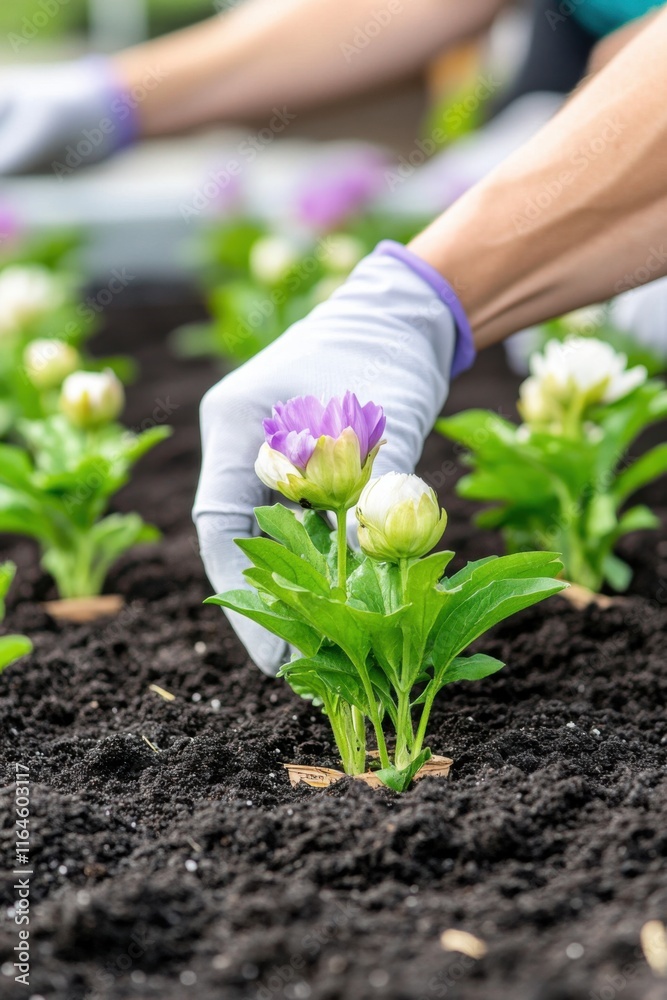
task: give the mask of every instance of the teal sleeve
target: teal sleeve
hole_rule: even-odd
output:
[[[601,37],[621,27],[627,23],[663,5],[655,0],[572,0],[567,6],[571,9],[574,17],[588,30],[596,36]]]

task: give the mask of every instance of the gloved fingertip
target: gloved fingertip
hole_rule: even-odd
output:
[[[249,655],[261,672],[270,677],[275,677],[283,664],[289,660],[290,656],[287,643],[267,633],[268,636],[248,649]]]
[[[288,644],[282,639],[274,635],[258,624],[246,618],[238,612],[227,610],[226,615],[237,636],[245,647],[251,659],[262,672],[268,676],[275,677],[280,668],[290,657]]]

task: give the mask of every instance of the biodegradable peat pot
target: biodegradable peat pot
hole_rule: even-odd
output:
[[[124,604],[123,595],[113,594],[88,597],[62,599],[43,603],[42,607],[55,621],[82,624],[93,622],[99,619],[117,616]]]
[[[295,788],[301,781],[313,788],[325,788],[347,776],[344,772],[331,768],[292,764],[283,764],[284,768],[288,771],[290,782]],[[453,763],[452,759],[434,754],[419,770],[413,779],[415,781],[431,776],[447,777]],[[362,774],[354,775],[354,779],[362,781],[373,788],[382,788],[386,787],[373,771],[368,771]]]

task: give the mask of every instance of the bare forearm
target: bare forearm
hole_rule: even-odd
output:
[[[527,326],[585,304],[606,299],[621,290],[667,273],[667,189],[664,166],[667,149],[667,106],[663,98],[667,87],[667,12],[660,15],[604,69],[577,92],[559,114],[532,139],[414,240],[411,248],[441,271],[456,287],[471,320],[478,346],[485,346]]]
[[[140,83],[148,67],[160,70],[162,81],[138,107],[143,130],[146,135],[167,133],[214,120],[236,121],[266,115],[274,105],[288,105],[293,112],[330,99],[345,96],[415,71],[440,49],[481,31],[505,0],[348,0],[248,0],[228,13],[188,29],[117,55],[116,68],[128,89]]]

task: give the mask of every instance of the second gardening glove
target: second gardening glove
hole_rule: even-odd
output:
[[[389,471],[412,472],[447,395],[450,377],[468,368],[474,359],[472,335],[464,313],[453,290],[436,270],[400,245],[386,240],[358,265],[341,288],[267,348],[213,387],[203,399],[201,413],[203,464],[194,511],[205,568],[216,593],[246,586],[242,573],[249,563],[233,540],[258,533],[253,508],[270,502],[269,491],[257,477],[253,466],[264,438],[262,419],[269,417],[275,403],[300,395],[315,395],[325,400],[351,389],[363,403],[371,400],[385,408],[387,441],[375,463],[374,476]],[[249,620],[230,611],[228,618],[256,664],[267,674],[274,675],[286,658],[287,648],[284,642]]]
[[[110,61],[102,57],[90,57],[78,61],[52,65],[14,68],[4,71],[0,79],[0,176],[49,169],[61,177],[80,167],[102,159],[133,141],[137,133],[136,100],[122,88]]]

